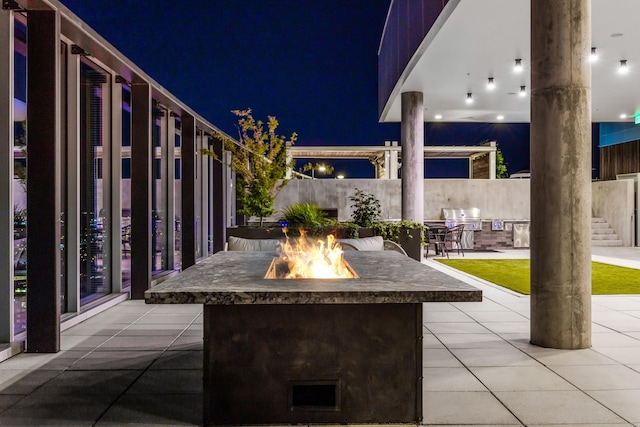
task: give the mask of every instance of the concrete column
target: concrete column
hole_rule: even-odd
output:
[[[398,171],[399,167],[398,156],[398,151],[394,150],[390,150],[389,171],[389,178],[392,179],[398,179]],[[398,144],[397,141],[392,141],[391,145],[396,148]]]
[[[150,86],[140,78],[134,77],[131,90],[131,243],[131,299],[143,299],[145,291],[150,288],[152,271],[151,257],[152,253],[152,208],[151,185],[152,173],[151,162],[153,161],[152,150],[151,126],[152,122],[152,102]]]
[[[531,334],[531,344],[560,349],[581,349],[591,347],[591,121],[590,66],[588,60],[591,44],[591,0],[537,0],[531,2]]]
[[[423,94],[419,92],[402,92],[401,123],[402,169],[402,210],[401,215],[403,219],[422,223],[424,219],[424,127]]]
[[[57,12],[52,10],[32,10],[28,16],[27,113],[28,142],[27,147],[28,169],[27,191],[28,257],[27,330],[27,351],[35,353],[51,353],[60,351],[60,271],[61,267],[60,232],[61,193],[60,184],[60,76],[60,18]]]
[[[184,114],[182,118],[181,172],[181,245],[181,261],[183,270],[195,264],[196,260],[195,212],[195,156],[196,130],[194,117]]]

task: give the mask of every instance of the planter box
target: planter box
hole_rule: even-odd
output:
[[[423,253],[422,238],[421,234],[422,230],[419,228],[416,228],[404,231],[401,231],[398,237],[398,241],[409,257],[421,262],[423,258]]]

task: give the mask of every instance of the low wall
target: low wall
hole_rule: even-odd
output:
[[[530,193],[528,180],[480,180],[458,179],[427,179],[424,183],[424,216],[425,220],[441,220],[441,208],[479,208],[483,219],[495,219],[526,220],[530,219],[529,204]],[[297,179],[289,182],[282,190],[276,199],[276,211],[281,211],[290,204],[300,202],[315,203],[324,208],[334,208],[338,210],[338,221],[350,221],[352,210],[349,197],[355,195],[355,187],[380,199],[382,210],[382,219],[401,219],[401,180],[349,179],[339,180],[331,179],[301,180]]]
[[[592,217],[604,218],[612,227],[623,243],[623,246],[632,246],[635,244],[634,239],[634,182],[631,180],[618,180],[614,181],[606,181],[594,182],[592,185]]]

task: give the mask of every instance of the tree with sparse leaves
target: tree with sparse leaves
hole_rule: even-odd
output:
[[[232,155],[230,167],[238,175],[238,185],[237,200],[240,206],[240,213],[260,218],[260,226],[262,226],[264,218],[270,216],[274,213],[275,198],[279,191],[287,184],[286,173],[288,169],[293,168],[294,164],[293,160],[287,162],[286,148],[297,140],[297,135],[294,131],[289,138],[275,133],[279,123],[275,117],[269,115],[266,124],[262,121],[254,119],[251,109],[231,111],[238,117],[238,128],[239,138],[237,142],[221,132],[214,133],[214,137],[222,141],[225,150],[229,151]],[[202,153],[221,161],[213,150],[203,148]]]

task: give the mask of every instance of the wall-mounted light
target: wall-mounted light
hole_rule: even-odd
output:
[[[519,73],[523,71],[523,69],[522,60],[518,58],[519,59],[515,59],[514,70],[514,72]]]
[[[489,76],[487,84],[487,88],[488,90],[492,90],[495,89],[495,85],[494,78]]]
[[[504,116],[503,115],[499,115],[495,118],[500,121],[504,120]]]
[[[468,94],[467,92],[466,103],[469,104],[473,103],[474,99],[473,101],[473,96],[471,92],[469,92]]]
[[[596,47],[592,47],[591,50],[590,56],[589,57],[589,61],[592,62],[596,62],[598,58],[597,51]]]
[[[628,73],[629,69],[628,67],[627,60],[620,60],[619,71],[620,74],[624,74]]]
[[[440,114],[437,114],[433,117],[437,120],[440,120],[444,117]]]
[[[520,86],[519,96],[521,97],[525,97],[527,95],[526,86],[522,85],[523,86]]]
[[[336,179],[344,179],[345,177],[344,175],[340,174],[336,176]]]

